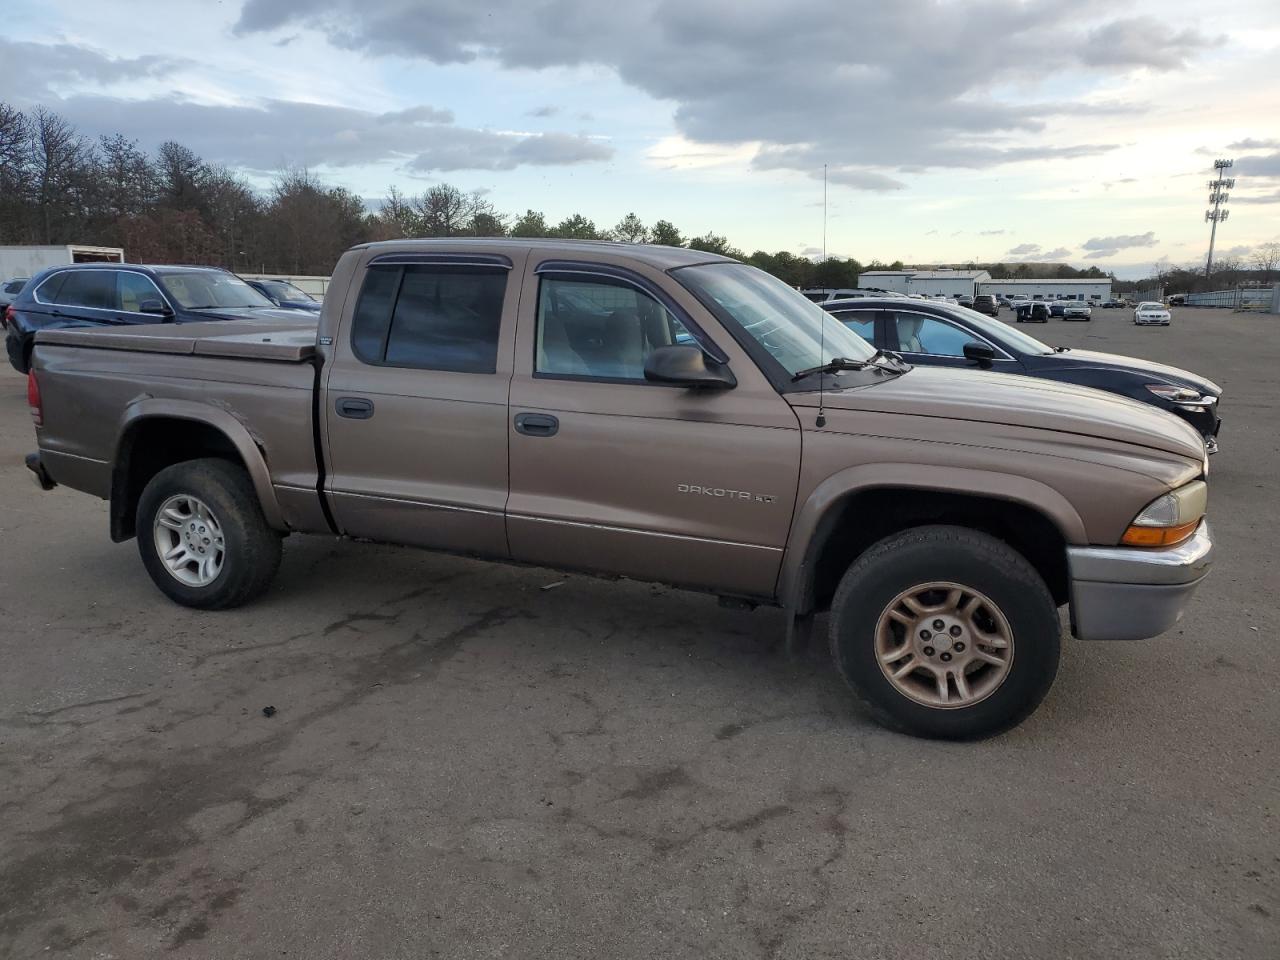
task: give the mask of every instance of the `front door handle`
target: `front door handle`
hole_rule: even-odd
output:
[[[519,433],[533,437],[552,437],[558,432],[559,422],[556,417],[548,414],[530,413],[520,413],[515,416],[514,421],[515,428]]]
[[[370,419],[374,413],[374,403],[368,399],[355,397],[339,397],[336,402],[335,407],[339,416],[352,419]]]

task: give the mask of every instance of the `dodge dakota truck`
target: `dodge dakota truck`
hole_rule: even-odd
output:
[[[911,365],[876,350],[785,283],[732,259],[680,248],[547,240],[431,240],[376,243],[353,248],[338,263],[316,328],[254,321],[40,332],[27,388],[39,446],[27,463],[46,490],[61,484],[107,500],[111,538],[136,538],[143,565],[160,590],[177,603],[210,610],[244,604],[269,587],[289,533],[330,534],[706,590],[737,605],[773,604],[785,609],[789,645],[799,646],[826,610],[833,661],[855,695],[880,722],[917,735],[957,739],[988,736],[1020,722],[1038,705],[1056,677],[1063,606],[1078,639],[1115,640],[1155,637],[1175,623],[1210,564],[1205,443],[1189,424],[1150,406],[1064,383]]]

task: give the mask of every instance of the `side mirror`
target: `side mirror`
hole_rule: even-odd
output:
[[[990,368],[995,358],[995,350],[988,344],[975,341],[969,341],[963,345],[963,354],[965,358],[976,363],[983,369]]]
[[[139,312],[146,314],[151,314],[166,317],[172,316],[173,312],[170,308],[164,301],[157,299],[149,299],[141,302],[139,306]]]
[[[652,382],[671,384],[697,389],[728,389],[736,386],[736,380],[727,367],[719,364],[708,365],[706,357],[701,348],[695,345],[676,344],[657,348],[650,353],[645,362],[644,369],[645,379]]]

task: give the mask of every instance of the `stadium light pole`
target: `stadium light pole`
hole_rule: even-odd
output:
[[[1210,190],[1209,201],[1214,207],[1206,212],[1204,221],[1212,223],[1210,241],[1206,266],[1206,281],[1211,277],[1217,224],[1228,219],[1230,211],[1222,208],[1229,199],[1227,191],[1234,187],[1234,178],[1224,177],[1225,171],[1233,166],[1233,159],[1218,159],[1214,161],[1215,179],[1208,182]]]

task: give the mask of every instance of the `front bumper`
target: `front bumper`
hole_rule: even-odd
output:
[[[1182,616],[1187,603],[1211,567],[1213,545],[1208,521],[1203,520],[1193,536],[1177,546],[1158,549],[1122,547],[1069,547],[1067,552],[1071,586],[1071,618],[1074,635],[1081,640],[1136,640],[1157,636],[1172,627]]]

